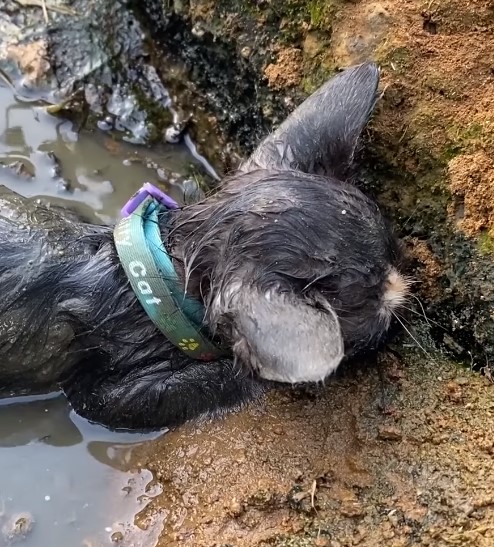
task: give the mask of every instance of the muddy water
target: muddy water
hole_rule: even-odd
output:
[[[185,173],[194,165],[196,170],[200,168],[185,146],[167,145],[151,150],[120,142],[104,132],[87,134],[75,132],[71,122],[57,119],[47,114],[42,105],[14,101],[11,90],[0,86],[0,183],[8,186],[26,196],[46,196],[51,202],[66,205],[81,212],[93,221],[107,223],[115,222],[121,207],[128,197],[146,181],[163,184],[177,201],[184,200],[183,181]]]
[[[124,537],[124,545],[154,545],[161,527],[159,521],[147,531],[142,531],[133,525],[134,514],[144,508],[147,499],[158,493],[152,487],[152,474],[144,470],[136,476],[123,471],[134,447],[146,440],[140,435],[111,434],[102,428],[89,424],[72,413],[62,395],[45,401],[26,400],[12,404],[0,403],[0,517],[1,526],[0,545],[18,544],[33,547],[55,547],[112,545],[112,538]]]
[[[144,531],[133,525],[134,515],[144,508],[148,499],[158,493],[152,483],[152,475],[144,470],[135,475],[125,471],[134,448],[146,440],[143,436],[110,432],[88,423],[72,413],[63,396],[54,394],[44,399],[20,398],[0,401],[0,546],[9,545],[13,540],[29,547],[64,547],[108,545],[119,539],[121,545],[154,546],[161,528],[159,518]],[[8,88],[0,86],[0,182],[27,196],[37,196],[78,210],[93,220],[104,224],[117,218],[122,204],[145,181],[158,182],[168,173],[184,173],[192,161],[187,149],[171,145],[152,151],[120,144],[107,134],[76,134],[71,123],[58,120],[46,114],[40,105],[17,102]],[[183,197],[182,186],[173,180],[168,190],[178,201]]]

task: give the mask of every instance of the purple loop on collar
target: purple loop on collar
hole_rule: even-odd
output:
[[[128,201],[121,210],[121,214],[124,218],[130,216],[143,201],[149,196],[154,198],[168,209],[178,209],[179,205],[171,197],[150,183],[146,182]]]

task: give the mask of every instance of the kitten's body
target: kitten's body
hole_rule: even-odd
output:
[[[160,215],[161,236],[187,291],[204,302],[208,327],[233,349],[234,358],[202,363],[191,359],[173,346],[156,328],[134,296],[117,257],[110,228],[88,224],[63,211],[48,208],[0,188],[0,332],[0,390],[8,396],[61,386],[79,414],[112,427],[147,429],[175,425],[194,417],[235,407],[264,391],[271,379],[290,383],[322,380],[335,369],[344,357],[379,346],[390,326],[393,308],[399,305],[405,288],[391,298],[400,282],[398,245],[376,205],[346,181],[357,139],[375,101],[377,71],[372,63],[344,72],[301,106],[258,150],[241,169],[226,180],[217,194],[195,205]]]

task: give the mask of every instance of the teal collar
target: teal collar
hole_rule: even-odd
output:
[[[116,226],[114,232],[114,239],[118,255],[134,292],[149,317],[170,342],[190,357],[198,360],[211,361],[228,354],[225,350],[213,343],[204,328],[204,308],[200,302],[184,293],[172,262],[162,242],[158,220],[159,213],[169,209],[177,209],[178,205],[154,186],[147,183],[131,198],[122,211],[124,216]]]

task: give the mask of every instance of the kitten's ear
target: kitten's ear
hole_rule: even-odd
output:
[[[344,179],[352,163],[355,150],[359,137],[371,114],[378,97],[379,69],[374,63],[368,62],[344,70],[324,84],[301,104],[280,126],[275,132],[267,137],[241,167],[242,171],[246,172],[258,169],[294,169],[309,173],[324,174]]]
[[[231,286],[223,293],[226,297],[216,300],[213,313],[220,322],[224,321],[231,330],[231,339],[233,352],[240,361],[255,369],[262,378],[283,383],[315,382],[322,381],[337,368],[344,356],[344,344],[339,322],[335,312],[327,302],[312,305],[304,299],[291,293],[284,293],[273,290],[261,292],[251,285],[247,286],[239,283],[236,287]]]

